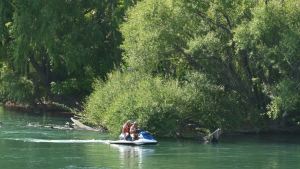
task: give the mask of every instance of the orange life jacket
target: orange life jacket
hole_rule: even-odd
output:
[[[138,134],[137,129],[138,131],[138,127],[134,125],[132,127],[136,130],[129,132],[132,134]]]
[[[130,126],[131,128],[130,124],[126,123],[125,122],[126,128],[125,127],[124,132],[129,132],[130,130]]]

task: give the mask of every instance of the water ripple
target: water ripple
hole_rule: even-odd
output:
[[[25,138],[4,138],[2,139],[8,140],[12,140],[28,142],[45,143],[102,143],[109,144],[109,141],[111,140],[93,140],[95,139],[89,140],[55,140],[41,139]]]

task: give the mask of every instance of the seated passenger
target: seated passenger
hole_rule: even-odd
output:
[[[128,119],[127,123],[125,123],[122,129],[122,133],[124,134],[124,140],[126,140],[129,136],[130,129],[131,125],[130,127],[131,121],[129,120]]]
[[[138,123],[135,121],[133,126],[131,126],[130,130],[131,138],[132,136],[132,141],[136,141],[135,140],[138,135]]]

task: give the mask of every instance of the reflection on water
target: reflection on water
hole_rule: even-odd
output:
[[[140,159],[143,155],[143,153],[146,157],[146,154],[153,153],[155,152],[155,149],[145,145],[146,146],[138,146],[122,145],[114,144],[110,144],[110,147],[116,148],[118,149],[120,153],[120,157],[127,158],[136,157],[140,157]]]
[[[138,146],[111,144],[110,143],[110,147],[115,148],[119,150],[121,162],[122,166],[127,166],[131,168],[136,167],[136,164],[138,164],[139,168],[142,168],[143,160],[143,159],[148,157],[149,155],[154,153],[155,151],[155,146],[157,145],[148,145]]]

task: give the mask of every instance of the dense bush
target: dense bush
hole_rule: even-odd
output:
[[[133,70],[156,73],[162,76],[182,77],[187,69],[206,74],[207,78],[213,80],[216,84],[224,86],[227,92],[221,98],[231,106],[243,108],[236,111],[236,116],[240,118],[240,112],[249,112],[249,110],[244,111],[244,106],[259,112],[263,116],[256,119],[267,118],[266,123],[277,118],[282,121],[283,114],[291,114],[287,117],[299,122],[299,113],[300,71],[299,44],[300,46],[299,12],[300,8],[298,1],[244,1],[234,0],[224,1],[172,0],[146,0],[139,3],[134,7],[128,10],[126,20],[121,28],[124,39],[122,47],[129,66]],[[254,112],[253,116],[258,115]],[[231,98],[226,100],[227,96]]]
[[[227,105],[229,97],[221,97],[224,92],[224,87],[213,85],[203,74],[195,73],[191,73],[186,77],[186,81],[182,82],[174,80],[168,80],[158,77],[153,77],[149,75],[137,73],[123,73],[115,72],[109,75],[109,79],[106,82],[98,81],[94,93],[89,97],[83,114],[86,118],[86,122],[107,127],[112,134],[119,134],[121,131],[121,127],[128,119],[139,122],[142,129],[147,130],[158,136],[172,136],[183,127],[191,123],[200,123],[212,130],[222,126],[235,125],[239,125],[241,121],[248,118],[244,116],[235,117],[235,113],[239,106],[234,107]],[[227,121],[231,119],[235,121],[235,123]]]

